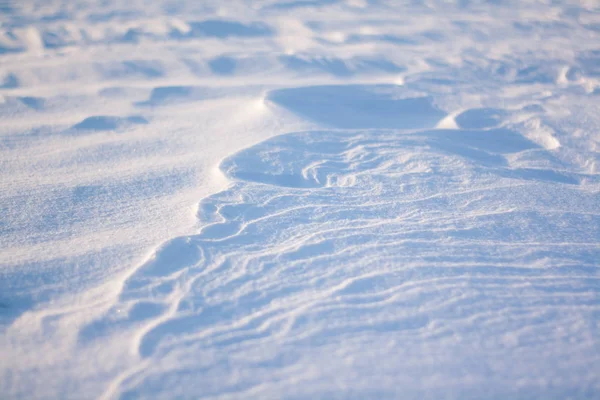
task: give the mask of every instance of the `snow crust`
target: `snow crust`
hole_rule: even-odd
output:
[[[600,129],[600,9],[596,1],[398,1],[375,0],[237,1],[219,2],[30,0],[0,4],[0,377],[0,398],[15,399],[594,399],[600,397]]]

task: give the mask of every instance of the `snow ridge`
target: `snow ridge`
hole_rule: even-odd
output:
[[[319,130],[280,135],[226,158],[219,167],[232,182],[229,189],[204,199],[198,217],[208,223],[197,235],[176,238],[160,247],[155,256],[127,279],[116,304],[106,316],[81,330],[82,342],[119,330],[136,329],[130,349],[141,362],[115,380],[106,398],[168,398],[174,394],[187,398],[399,398],[480,398],[491,391],[494,398],[542,398],[575,392],[582,398],[599,389],[593,373],[598,366],[595,348],[599,248],[594,238],[600,237],[599,195],[580,184],[583,178],[598,185],[598,177],[573,174],[557,169],[528,169],[511,166],[510,158],[518,154],[546,150],[512,130],[495,126],[503,121],[489,118],[489,110],[468,110],[458,121],[475,129],[427,130],[445,116],[431,104],[421,130],[409,119],[410,129]],[[293,111],[308,116],[321,111],[306,108],[312,95],[345,98],[345,94],[356,87],[282,89],[267,96],[273,101],[298,94],[302,104],[280,101]],[[376,99],[392,107],[422,105],[423,99],[389,100],[384,93]],[[354,104],[350,99],[336,116],[344,119]],[[331,125],[346,123],[329,113]],[[174,378],[180,383],[176,389],[167,385]],[[376,91],[382,87],[360,89]]]

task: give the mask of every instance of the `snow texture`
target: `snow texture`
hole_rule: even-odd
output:
[[[600,10],[596,1],[391,1],[381,0],[227,1],[26,1],[0,4],[0,399],[596,399],[600,397]]]

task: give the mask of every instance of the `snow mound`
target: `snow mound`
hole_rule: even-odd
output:
[[[124,127],[128,125],[147,124],[148,122],[144,117],[140,116],[119,117],[111,116],[91,116],[78,123],[72,127],[72,130],[77,131],[107,131],[116,130]]]
[[[600,219],[595,212],[599,195],[580,188],[578,179],[555,170],[513,168],[510,159],[517,154],[545,150],[516,132],[505,129],[426,130],[432,121],[419,117],[408,122],[413,127],[421,120],[421,128],[413,131],[383,130],[320,130],[280,135],[237,153],[221,162],[221,171],[233,181],[229,189],[204,199],[200,205],[199,218],[207,224],[197,235],[179,237],[166,243],[125,282],[116,305],[102,318],[80,330],[81,343],[129,330],[136,332],[129,348],[142,361],[111,384],[109,395],[134,398],[165,395],[170,379],[178,379],[181,396],[207,398],[226,392],[239,397],[272,397],[278,393],[293,393],[293,398],[391,398],[401,395],[425,398],[464,398],[466,387],[472,396],[483,396],[490,391],[510,397],[520,393],[542,396],[566,392],[581,378],[578,364],[594,364],[594,339],[586,334],[595,312],[585,307],[592,299],[600,251],[593,239],[600,236]],[[417,103],[436,118],[443,115],[420,100],[391,101],[384,114],[393,109],[400,121]],[[561,379],[553,388],[531,390],[539,379]],[[354,101],[348,101],[346,112],[331,113],[331,122],[352,116]],[[567,346],[557,329],[566,330],[578,341]],[[378,381],[399,380],[403,385],[380,387]],[[307,93],[338,93],[333,89],[306,89]],[[324,119],[315,106],[306,113]],[[504,384],[512,380],[522,382],[521,389]],[[447,382],[452,382],[452,395],[448,396]],[[469,382],[487,382],[472,388]],[[561,311],[577,308],[576,314]],[[433,369],[436,375],[422,374]]]
[[[427,97],[405,98],[399,98],[399,88],[393,85],[378,85],[374,86],[354,85],[339,85],[335,86],[317,86],[275,90],[269,93],[267,100],[277,105],[284,107],[301,116],[332,127],[348,129],[357,128],[386,128],[407,129],[419,127],[434,127],[446,114],[431,103],[432,99]]]

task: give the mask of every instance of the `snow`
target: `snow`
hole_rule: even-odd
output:
[[[444,1],[402,2],[381,0],[231,1],[29,1],[0,3],[0,397],[8,399],[136,399],[140,398],[225,399],[592,399],[600,397],[600,152],[600,9],[596,1]]]

